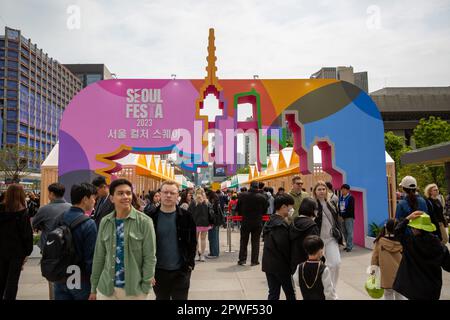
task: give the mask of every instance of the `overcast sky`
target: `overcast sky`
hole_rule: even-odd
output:
[[[214,27],[216,36],[218,76],[222,78],[252,78],[256,73],[261,78],[306,78],[324,66],[352,65],[355,71],[369,71],[369,92],[388,86],[450,86],[450,1],[339,1],[323,0],[305,1],[297,0],[263,1],[171,0],[137,1],[107,0],[38,1],[0,0],[0,27],[8,26],[22,30],[22,34],[34,42],[47,53],[62,63],[104,63],[121,78],[170,78],[171,74],[176,74],[178,78],[203,78],[205,74],[208,28]]]

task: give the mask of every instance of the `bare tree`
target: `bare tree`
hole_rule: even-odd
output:
[[[34,148],[26,146],[18,145],[12,145],[10,146],[5,146],[0,152],[0,170],[3,174],[6,181],[10,181],[13,183],[19,183],[23,177],[29,175],[31,171],[28,163],[36,161],[36,156]]]

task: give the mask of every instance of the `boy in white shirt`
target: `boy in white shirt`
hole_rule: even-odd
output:
[[[308,260],[299,266],[299,283],[302,295],[304,300],[337,300],[333,283],[332,283],[330,271],[323,261],[323,253],[324,243],[321,238],[315,235],[312,235],[305,238],[304,243],[304,248],[308,256]]]

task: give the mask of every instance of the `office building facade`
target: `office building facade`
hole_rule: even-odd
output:
[[[370,93],[371,97],[376,104],[381,114],[384,124],[385,132],[391,131],[400,136],[404,137],[407,145],[411,145],[411,138],[414,130],[421,118],[428,118],[432,116],[438,117],[450,123],[450,87],[387,87]]]
[[[38,170],[41,164],[58,140],[58,131],[63,112],[70,101],[82,88],[82,82],[66,68],[40,49],[28,39],[21,35],[21,31],[6,27],[4,36],[0,36],[0,100],[2,127],[1,144],[2,148],[8,145],[23,145],[34,149],[34,154],[29,155],[29,168]]]
[[[311,79],[333,79],[345,81],[349,82],[357,86],[366,92],[368,92],[368,74],[366,71],[362,72],[357,72],[355,73],[352,66],[348,67],[342,66],[337,67],[324,67],[310,76]]]
[[[64,64],[64,66],[72,72],[76,76],[77,76],[82,83],[83,88],[89,85],[98,81],[103,80],[112,79],[114,74],[110,72],[108,68],[103,64]]]

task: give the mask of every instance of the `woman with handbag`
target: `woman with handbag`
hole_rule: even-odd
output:
[[[430,184],[426,186],[424,191],[426,199],[428,210],[432,223],[436,226],[436,231],[432,233],[439,237],[439,238],[444,245],[448,243],[448,235],[446,230],[448,226],[446,220],[444,216],[444,210],[445,204],[442,195],[439,194],[439,190],[437,184]]]
[[[0,205],[0,300],[15,300],[17,294],[20,275],[26,259],[31,253],[33,249],[33,235],[30,220],[26,206],[26,196],[22,186],[18,184],[12,184],[7,189],[4,201]]]
[[[205,192],[201,187],[195,190],[194,198],[189,207],[188,211],[190,211],[193,217],[194,221],[196,225],[197,233],[197,248],[198,256],[197,261],[205,262],[206,239],[208,232],[211,228],[211,206],[206,196]]]
[[[334,205],[327,200],[327,187],[324,181],[318,181],[313,190],[313,195],[317,202],[318,210],[315,221],[318,227],[319,227],[320,237],[324,242],[325,245],[324,250],[324,255],[326,260],[326,264],[330,270],[331,274],[331,278],[334,286],[336,288],[338,280],[341,261],[339,245],[343,245],[343,236],[341,227],[338,221],[338,210],[335,205]]]

